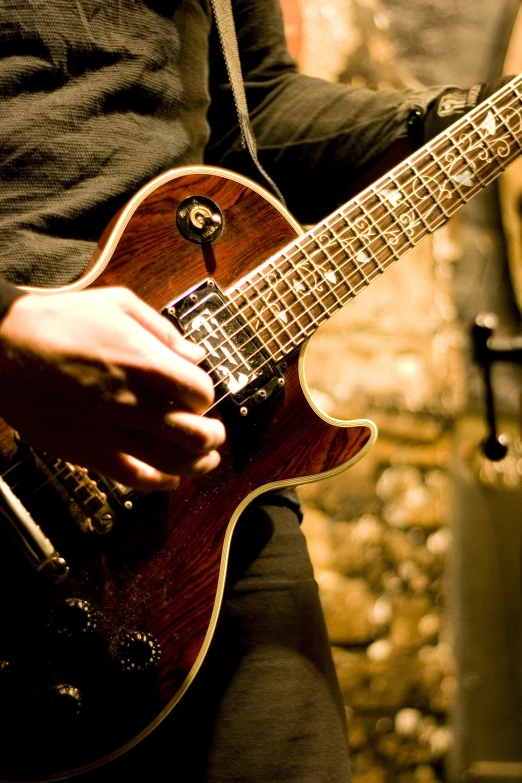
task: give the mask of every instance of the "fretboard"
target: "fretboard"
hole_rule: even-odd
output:
[[[227,293],[254,329],[258,338],[273,360],[280,361],[313,334],[316,329],[427,235],[435,231],[464,204],[491,182],[522,153],[522,74],[425,146],[308,232],[270,258],[234,285]]]

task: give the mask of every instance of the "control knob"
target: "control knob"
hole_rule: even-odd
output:
[[[136,631],[132,631],[125,634],[118,645],[115,656],[117,663],[122,671],[132,673],[132,672],[141,673],[149,671],[155,667],[160,659],[161,651],[161,647],[159,642],[152,634]]]
[[[91,603],[81,598],[68,598],[56,606],[49,612],[48,625],[57,635],[67,638],[78,638],[85,634],[91,633],[96,629],[97,621],[97,614]]]
[[[48,694],[48,703],[51,718],[60,723],[65,723],[76,718],[80,715],[82,699],[80,691],[72,684],[61,683],[54,686],[52,686]]]

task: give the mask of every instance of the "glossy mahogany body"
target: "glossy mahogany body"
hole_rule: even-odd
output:
[[[106,536],[86,539],[71,521],[65,508],[38,492],[30,502],[35,517],[70,562],[72,574],[62,586],[49,589],[14,556],[5,558],[0,579],[4,605],[0,617],[3,639],[0,643],[0,658],[7,666],[4,689],[10,727],[6,735],[0,774],[2,780],[39,780],[70,775],[108,760],[149,732],[176,704],[196,674],[212,637],[221,600],[231,533],[244,503],[271,485],[294,483],[341,469],[365,451],[375,434],[369,421],[335,426],[312,408],[301,386],[297,355],[284,370],[286,385],[268,415],[239,426],[222,450],[222,463],[216,471],[198,480],[184,480],[177,491],[142,498],[133,511]],[[207,278],[213,278],[223,291],[297,236],[297,226],[290,216],[259,188],[232,174],[202,168],[166,173],[139,193],[108,231],[82,284],[128,286],[159,311]],[[202,194],[216,203],[224,216],[224,229],[217,242],[201,245],[183,239],[176,227],[176,209],[183,199]],[[150,633],[161,645],[159,665],[143,675],[121,674],[115,662],[118,645],[126,632]],[[57,603],[71,597],[86,600],[96,609],[96,632],[56,641],[49,617]],[[47,714],[48,692],[61,684],[77,686],[83,701],[78,719]],[[13,434],[4,424],[1,443],[5,469],[15,453]]]

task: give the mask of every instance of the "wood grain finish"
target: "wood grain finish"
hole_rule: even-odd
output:
[[[14,720],[9,741],[13,749],[0,767],[1,780],[60,778],[74,769],[93,766],[121,752],[151,730],[175,705],[196,674],[210,642],[221,601],[230,541],[234,525],[247,502],[268,487],[297,483],[341,469],[364,452],[376,436],[371,422],[342,423],[338,426],[313,410],[301,385],[297,355],[285,364],[285,389],[266,412],[238,422],[223,449],[220,468],[198,480],[183,480],[178,491],[143,498],[126,521],[120,521],[113,532],[93,542],[77,541],[68,521],[50,521],[44,511],[38,520],[58,541],[73,568],[68,582],[54,591],[40,590],[14,559],[13,570],[1,575],[0,590],[16,584],[16,598],[0,620],[11,628],[12,641],[0,655],[36,672],[39,681],[80,681],[88,715],[67,729],[67,742],[51,740],[41,727],[46,721],[37,717],[33,723],[35,753],[27,760],[17,750],[27,741]],[[290,216],[259,188],[236,176],[200,168],[187,173],[171,172],[136,197],[112,229],[92,262],[105,267],[94,284],[128,286],[158,310],[211,276],[223,291],[297,236],[297,226]],[[88,664],[73,650],[78,670],[51,641],[36,665],[28,650],[40,643],[41,618],[55,602],[71,596],[82,597],[94,604],[99,615],[96,652],[88,655]],[[179,202],[192,195],[204,195],[216,202],[224,216],[224,230],[216,243],[200,245],[184,240],[176,228],[175,216]],[[162,654],[157,670],[140,678],[116,672],[114,658],[123,634],[137,630],[151,634],[160,642]],[[4,427],[1,433],[5,465],[13,457],[12,433]],[[89,732],[89,743],[81,740]]]

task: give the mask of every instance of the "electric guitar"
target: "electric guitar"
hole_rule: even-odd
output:
[[[372,421],[335,422],[315,407],[306,388],[303,347],[317,328],[503,171],[522,152],[522,76],[517,78],[482,105],[305,234],[282,205],[259,186],[231,172],[200,166],[169,171],[143,187],[109,227],[84,277],[61,291],[75,291],[91,285],[126,285],[177,325],[187,338],[204,345],[207,352],[203,365],[215,384],[217,410],[225,422],[228,436],[219,468],[204,477],[182,481],[179,490],[142,496],[74,465],[35,451],[1,421],[0,531],[3,557],[0,573],[0,686],[3,720],[0,760],[0,781],[60,779],[104,763],[139,742],[176,706],[198,672],[212,639],[222,598],[230,544],[236,521],[251,499],[270,489],[304,483],[342,471],[368,451],[377,434]]]

